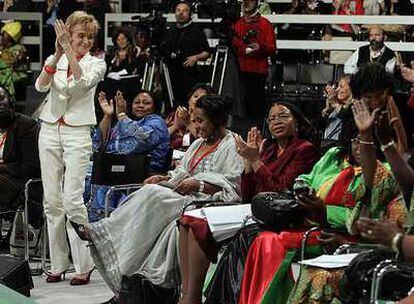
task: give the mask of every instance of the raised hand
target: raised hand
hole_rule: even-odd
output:
[[[371,114],[367,105],[364,101],[360,100],[356,100],[352,106],[352,110],[354,117],[355,122],[360,134],[365,134],[370,132],[375,120],[376,115],[379,110],[380,109],[375,109]]]
[[[188,126],[190,123],[190,115],[187,109],[184,107],[179,106],[176,111],[174,119],[174,124],[177,129],[179,129],[184,126]]]
[[[101,91],[98,95],[98,100],[101,108],[105,116],[112,116],[114,113],[113,99],[112,101],[111,99],[108,103],[105,92]]]

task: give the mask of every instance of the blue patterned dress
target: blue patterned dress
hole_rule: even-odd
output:
[[[110,129],[107,141],[102,143],[102,134],[99,127],[96,128],[92,138],[94,151],[103,150],[108,153],[127,154],[144,154],[150,156],[150,174],[167,171],[169,167],[167,156],[169,149],[169,135],[167,125],[160,115],[150,114],[138,120],[127,118],[117,122],[115,126]],[[89,220],[93,222],[100,219],[104,209],[105,203],[105,195],[108,190],[108,186],[102,186],[92,185],[92,198],[89,205]],[[115,208],[122,197],[119,195],[112,198],[111,203],[111,208]],[[101,149],[104,144],[106,149]]]

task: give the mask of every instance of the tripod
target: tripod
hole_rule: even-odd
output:
[[[167,65],[162,58],[159,58],[153,55],[151,55],[145,65],[141,88],[148,91],[152,92],[155,86],[154,78],[157,71],[163,76],[167,89],[170,106],[172,109],[174,105],[174,96],[172,88],[170,75],[169,70]]]
[[[219,95],[222,93],[223,86],[227,67],[228,55],[229,50],[228,46],[218,45],[216,48],[214,59],[214,65],[212,74],[211,79],[211,85],[216,91]]]

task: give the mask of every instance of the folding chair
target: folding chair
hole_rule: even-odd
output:
[[[142,182],[149,176],[149,169],[150,157],[146,155],[140,155],[134,154],[128,155],[114,154],[99,152],[95,152],[93,158],[93,164],[91,180],[92,188],[92,192],[90,202],[94,199],[93,195],[94,185],[100,185],[109,186],[109,188],[105,195],[105,217],[108,217],[110,213],[110,209],[111,195],[116,191],[127,191],[127,195],[133,190],[137,190],[142,186]]]

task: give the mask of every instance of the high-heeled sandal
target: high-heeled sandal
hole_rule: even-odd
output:
[[[55,283],[60,282],[64,280],[65,280],[65,278],[66,270],[58,274],[48,274],[46,280],[47,283]]]
[[[81,240],[86,241],[91,241],[90,236],[87,232],[86,228],[83,224],[79,224],[70,220],[70,223]]]
[[[95,267],[93,267],[89,272],[87,275],[87,277],[85,279],[76,277],[73,277],[70,281],[70,285],[74,286],[81,285],[85,285],[89,283],[90,281],[90,277],[92,273],[95,269]]]

